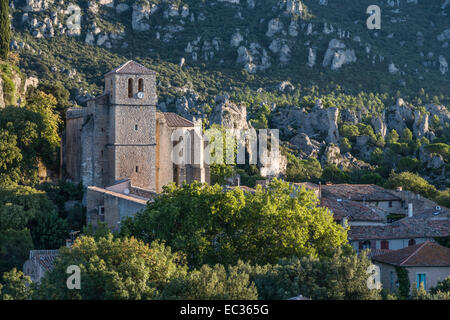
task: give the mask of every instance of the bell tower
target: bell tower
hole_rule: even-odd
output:
[[[109,166],[110,184],[126,178],[130,178],[132,185],[146,189],[155,190],[156,186],[155,168],[156,128],[156,106],[157,102],[156,87],[156,73],[133,61],[129,61],[105,75],[105,94],[108,98],[109,104],[109,110],[108,115],[109,121],[107,149]]]

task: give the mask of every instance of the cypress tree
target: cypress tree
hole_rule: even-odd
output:
[[[6,59],[8,55],[10,45],[11,33],[10,29],[9,8],[9,0],[0,0],[0,59]]]

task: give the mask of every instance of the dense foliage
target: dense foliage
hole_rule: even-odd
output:
[[[0,0],[0,59],[7,59],[10,47],[11,29],[10,29],[9,6],[9,0]]]
[[[254,194],[245,194],[238,188],[224,193],[219,185],[212,186],[196,183],[179,187],[172,185],[166,187],[162,195],[149,204],[146,210],[123,222],[122,227],[123,234],[134,236],[149,243],[158,239],[166,241],[173,249],[184,251],[191,266],[220,263],[235,264],[239,259],[261,264],[274,263],[279,259],[294,256],[312,256],[317,257],[328,256],[337,248],[346,243],[346,230],[334,222],[332,215],[326,208],[319,207],[315,194],[304,189],[296,190],[286,182],[274,179],[267,189],[258,188]]]

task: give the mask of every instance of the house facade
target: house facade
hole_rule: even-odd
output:
[[[397,270],[400,267],[407,269],[409,282],[412,290],[413,287],[419,288],[421,282],[427,292],[439,282],[450,276],[450,249],[429,241],[427,241],[420,244],[418,244],[372,257],[372,260],[375,265],[379,266],[381,274],[380,274],[383,287],[393,292],[397,291],[399,286]]]

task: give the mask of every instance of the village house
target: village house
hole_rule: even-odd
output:
[[[440,206],[428,199],[409,191],[405,191],[400,188],[396,190],[388,190],[376,185],[368,185],[332,184],[320,185],[309,183],[292,183],[296,189],[303,188],[314,192],[319,199],[320,205],[326,207],[331,211],[336,222],[349,227],[348,236],[349,243],[359,252],[370,248],[370,256],[415,245],[450,235],[450,209]]]
[[[398,290],[399,284],[396,268],[401,267],[405,268],[408,272],[408,277],[411,289],[414,287],[419,288],[421,283],[423,283],[425,290],[429,291],[429,289],[436,286],[438,282],[450,276],[450,249],[432,242],[427,241],[420,244],[413,245],[408,247],[372,257],[374,264],[380,267],[381,282],[384,288],[388,289],[393,292]]]
[[[29,259],[24,263],[23,267],[23,271],[24,275],[29,276],[33,283],[40,283],[42,278],[46,272],[53,270],[55,263],[55,261],[59,253],[59,250],[31,250],[29,254]]]

